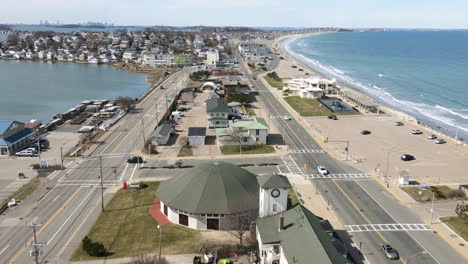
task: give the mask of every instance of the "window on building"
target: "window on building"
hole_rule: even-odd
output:
[[[277,210],[277,204],[273,204],[273,209],[272,207],[273,212],[276,212]]]
[[[243,138],[243,142],[245,143],[248,142],[248,138]]]
[[[256,129],[256,134],[257,136],[260,135],[260,130],[258,129]]]

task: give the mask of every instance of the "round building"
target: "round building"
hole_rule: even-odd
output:
[[[189,227],[195,229],[230,230],[248,226],[258,217],[259,205],[259,185],[256,175],[233,164],[222,162],[216,163],[207,163],[196,166],[183,174],[161,183],[156,193],[160,200],[161,211],[171,222]]]

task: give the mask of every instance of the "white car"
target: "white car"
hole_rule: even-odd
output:
[[[323,166],[318,166],[317,169],[319,173],[319,174],[323,175],[327,175],[329,173],[327,169]]]
[[[417,135],[418,134],[422,134],[423,132],[421,130],[417,129],[414,129],[410,132],[413,134]]]
[[[17,153],[16,151],[15,156],[27,156],[31,157],[34,156],[34,152],[31,150],[23,150],[18,152]]]
[[[427,139],[437,139],[437,136],[433,134],[431,134],[427,136]]]
[[[290,116],[284,116],[283,118],[286,120],[292,120],[292,117]]]

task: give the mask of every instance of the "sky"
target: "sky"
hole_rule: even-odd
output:
[[[268,27],[315,27],[328,26],[350,28],[370,28],[375,27],[398,28],[435,28],[468,29],[468,1],[464,0],[346,0],[326,0],[322,1],[308,0],[130,0],[20,0],[21,4],[11,0],[0,0],[1,7],[8,7],[8,12],[2,12],[0,23],[15,23],[38,24],[42,20],[72,24],[93,21],[113,23],[117,25],[139,25],[148,26],[153,25],[186,26],[202,25],[211,26],[245,26]]]

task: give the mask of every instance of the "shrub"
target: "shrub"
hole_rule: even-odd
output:
[[[461,190],[454,190],[450,191],[447,195],[448,198],[464,198],[465,196],[464,192]]]
[[[439,199],[443,199],[446,198],[445,194],[440,191],[438,187],[434,186],[430,186],[430,190],[433,192],[434,192],[435,197]]]
[[[107,254],[107,250],[101,242],[94,242],[87,236],[85,236],[82,241],[82,248],[88,255],[98,257],[104,256]]]

